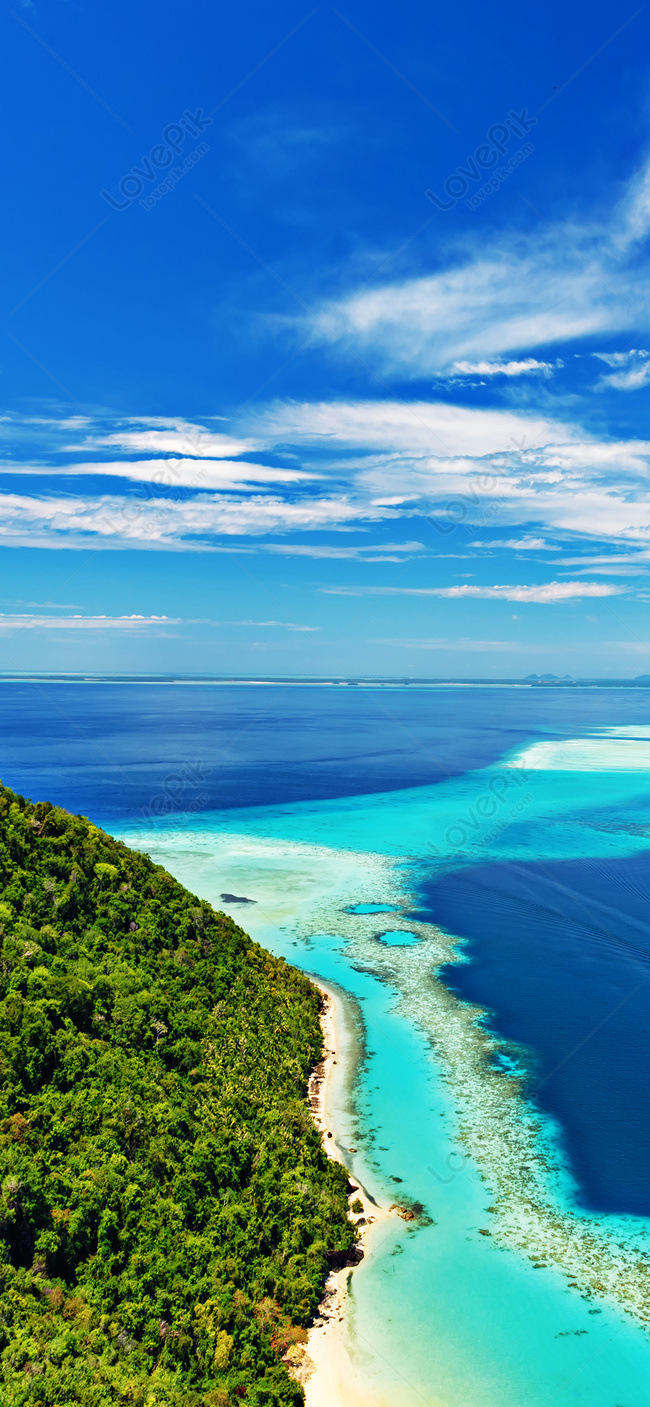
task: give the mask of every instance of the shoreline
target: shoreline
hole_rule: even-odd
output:
[[[325,1281],[317,1316],[309,1329],[306,1346],[296,1345],[285,1359],[292,1375],[305,1389],[306,1407],[384,1407],[383,1399],[372,1393],[360,1378],[346,1347],[346,1311],[351,1277],[357,1266],[349,1265],[330,1271]],[[323,1033],[323,1057],[310,1076],[308,1091],[310,1114],[321,1136],[326,1155],[347,1168],[331,1127],[331,1089],[334,1072],[345,1045],[345,1023],[344,1004],[339,994],[327,984],[312,977],[312,981],[321,991],[324,1001],[320,1016]],[[359,1247],[363,1258],[369,1253],[373,1230],[400,1213],[394,1205],[389,1209],[377,1205],[356,1176],[348,1173],[350,1186],[349,1205],[360,1201],[363,1211],[350,1212],[350,1218],[360,1229]]]
[[[284,1359],[306,1392],[306,1407],[411,1407],[414,1400],[447,1407],[480,1400],[487,1407],[532,1399],[528,1365],[536,1365],[535,1392],[548,1389],[539,1407],[579,1370],[594,1407],[611,1407],[612,1401],[643,1401],[648,1369],[647,1323],[626,1323],[621,1281],[634,1271],[635,1299],[643,1299],[646,1291],[645,1227],[605,1227],[565,1206],[566,1180],[550,1135],[522,1097],[521,1077],[492,1068],[498,1040],[480,1025],[480,1009],[459,1003],[435,974],[442,965],[459,960],[458,938],[411,915],[417,869],[392,854],[328,847],[323,841],[191,828],[165,845],[153,834],[147,849],[182,882],[219,905],[221,888],[255,897],[256,907],[246,911],[254,941],[301,967],[326,996],[331,1021],[324,1030],[324,1057],[309,1084],[318,1126],[328,1152],[361,1176],[386,1206],[392,1198],[393,1165],[413,1193],[430,1192],[437,1231],[430,1237],[425,1223],[420,1255],[390,1260],[402,1227],[396,1219],[366,1233],[366,1264],[328,1279],[303,1352]],[[355,1082],[357,1052],[373,1061],[374,1090],[359,1089],[371,1097],[373,1122],[389,1126],[381,1139],[398,1152],[400,1162],[374,1157],[375,1138],[360,1134],[366,1120],[345,1096]],[[395,1093],[394,1073],[410,1055],[404,1108],[390,1109],[374,1089]],[[378,941],[385,924],[417,934],[417,944],[398,946]],[[587,1230],[592,1253],[596,1239],[609,1259],[585,1267],[583,1238],[560,1234]],[[373,1051],[365,1051],[362,1029],[371,1013]],[[420,1120],[432,1104],[440,1119]],[[330,1302],[329,1289],[340,1289],[340,1300]],[[404,821],[401,793],[397,821]]]

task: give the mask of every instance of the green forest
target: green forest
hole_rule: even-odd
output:
[[[0,1399],[5,1407],[111,1407],[115,1404],[163,1404],[167,1407],[233,1407],[243,1399],[252,1407],[302,1403],[303,1393],[282,1360],[317,1308],[327,1267],[353,1247],[357,1234],[349,1218],[346,1170],[326,1157],[307,1109],[308,1074],[321,1056],[320,994],[305,976],[258,946],[231,920],[191,894],[148,857],[130,849],[84,819],[47,803],[34,803],[0,785],[0,1184]]]

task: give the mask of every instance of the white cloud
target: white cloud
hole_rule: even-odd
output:
[[[584,554],[574,557],[566,555],[556,559],[550,559],[549,565],[587,567],[593,570],[593,566],[601,567],[636,566],[640,564],[650,565],[650,550],[640,550],[632,553]]]
[[[600,386],[607,385],[617,390],[629,391],[638,390],[650,382],[650,362],[644,362],[643,364],[627,371],[615,373],[607,377],[602,378]]]
[[[575,471],[586,470],[594,477],[600,474],[604,482],[610,482],[613,477],[619,480],[622,473],[629,474],[643,481],[647,480],[648,462],[650,455],[650,441],[645,440],[607,441],[598,441],[574,430],[571,443],[546,445],[531,452],[538,455],[542,464]],[[525,451],[524,456],[529,455],[531,451]]]
[[[472,528],[501,526],[523,528],[530,523],[533,540],[543,531],[610,541],[646,542],[650,541],[650,442],[641,440],[609,441],[593,439],[576,425],[503,411],[471,409],[435,402],[362,401],[307,404],[274,404],[255,418],[254,431],[263,438],[296,445],[322,469],[325,457],[340,478],[347,476],[352,495],[376,509],[390,506],[399,513],[429,517],[438,533],[447,534],[459,526]]]
[[[353,546],[340,546],[336,544],[261,544],[258,551],[293,556],[302,556],[317,559],[364,560],[371,562],[384,561],[399,561],[416,553],[423,553],[425,549],[421,542],[405,542],[407,543],[368,544]]]
[[[6,472],[61,475],[79,480],[100,474],[117,481],[109,494],[97,495],[93,483],[69,494],[4,495],[0,500],[0,537],[11,544],[130,546],[163,550],[256,551],[335,560],[400,561],[411,552],[443,549],[451,533],[469,530],[469,538],[453,540],[473,550],[545,551],[545,534],[600,545],[650,546],[650,441],[597,438],[563,417],[424,401],[388,399],[281,403],[235,419],[134,416],[113,422],[85,416],[11,418],[7,430],[16,439],[27,428],[43,453],[43,463],[6,464]],[[372,365],[404,377],[443,376],[448,388],[457,376],[510,380],[509,397],[532,397],[534,384],[562,364],[547,352],[550,344],[597,332],[602,387],[629,392],[650,382],[650,353],[643,347],[650,317],[647,253],[638,244],[650,229],[650,166],[630,182],[624,199],[599,222],[554,226],[540,221],[529,234],[500,234],[491,244],[471,231],[451,245],[437,270],[363,289],[322,304],[313,318],[317,336],[326,343],[344,334]],[[425,545],[322,542],[258,543],[266,534],[349,533],[386,522],[377,535],[398,536],[393,521],[407,516],[418,523],[405,529]],[[605,335],[632,327],[629,351],[608,351]],[[152,485],[152,497],[120,498],[122,480]],[[640,567],[620,559],[602,563],[602,576]],[[82,464],[60,463],[62,443]],[[575,576],[589,571],[589,560],[563,562],[578,567]],[[268,465],[273,449],[284,469]],[[255,545],[229,546],[238,537]],[[49,463],[58,446],[56,469]]]
[[[517,447],[571,441],[576,432],[571,426],[550,420],[544,415],[532,416],[503,410],[471,409],[442,402],[376,400],[351,402],[341,401],[313,403],[277,402],[252,419],[252,430],[267,445],[288,440],[296,444],[336,450],[346,447],[381,450],[385,456],[394,453],[428,454],[444,461],[449,457],[516,453]]]
[[[508,411],[470,408],[440,402],[348,401],[314,403],[276,403],[251,417],[249,441],[268,448],[292,446],[297,467],[281,468],[230,460],[145,458],[59,466],[50,475],[79,479],[79,493],[6,494],[0,497],[0,535],[5,542],[38,546],[87,545],[90,536],[105,548],[128,544],[153,549],[228,551],[228,539],[323,530],[340,534],[403,517],[420,520],[415,531],[424,544],[416,549],[394,541],[349,546],[331,542],[271,544],[249,549],[317,557],[399,560],[412,550],[436,552],[459,526],[471,534],[465,545],[475,544],[482,529],[487,539],[473,549],[546,550],[544,533],[603,543],[650,545],[650,441],[640,440],[598,441],[573,424]],[[97,495],[91,482],[81,493],[81,480],[104,472],[116,479],[115,493]],[[119,480],[149,482],[136,496],[119,497]],[[5,466],[38,475],[45,466]]]
[[[465,585],[431,588],[349,586],[320,587],[320,591],[326,594],[357,596],[414,596],[465,599],[502,599],[511,601],[552,604],[574,599],[611,596],[621,594],[627,588],[594,582],[553,582],[540,585],[503,585],[485,586]]]
[[[626,251],[646,237],[650,228],[650,165],[646,164],[631,181],[624,198],[617,212],[618,222],[612,232],[613,241],[622,251]]]
[[[405,515],[430,521],[425,546],[434,551],[458,525],[473,532],[488,527],[490,548],[497,545],[493,528],[520,529],[500,543],[516,550],[543,550],[543,533],[641,545],[650,543],[650,442],[638,440],[609,442],[590,439],[578,427],[503,411],[468,409],[436,402],[401,405],[398,401],[273,405],[255,419],[255,432],[274,442],[293,443],[308,466],[304,469],[273,469],[229,461],[146,459],[135,464],[110,461],[115,477],[149,475],[152,491],[132,496],[78,494],[0,495],[0,535],[7,541],[50,546],[64,537],[71,547],[86,542],[90,533],[106,547],[121,544],[202,550],[218,548],[215,538],[244,537],[322,529],[341,533]],[[326,543],[309,546],[309,555],[365,555],[365,543],[358,551]],[[392,540],[385,545],[369,543],[367,552],[390,558],[411,549]],[[267,474],[279,480],[274,493],[263,493],[247,476]],[[162,475],[198,492],[181,496],[156,481]],[[327,477],[334,479],[341,492],[322,492]],[[96,465],[72,466],[80,478]],[[314,483],[310,494],[297,493],[303,481]]]
[[[621,297],[627,286],[622,285],[618,298],[603,280],[600,271],[582,264],[567,266],[567,255],[547,242],[523,252],[500,247],[487,255],[470,256],[461,267],[357,294],[345,302],[327,305],[314,320],[315,332],[324,342],[348,338],[385,373],[416,376],[438,373],[457,361],[564,342],[608,330],[623,330],[629,323],[629,310]]]
[[[22,475],[62,475],[66,477],[95,476],[122,478],[138,482],[154,483],[162,490],[180,487],[228,490],[259,483],[299,483],[317,478],[315,473],[283,467],[276,468],[240,461],[154,458],[134,461],[120,460],[70,463],[58,470],[40,465],[15,465],[6,462],[0,468],[0,472]]]
[[[514,377],[537,372],[542,372],[547,375],[551,374],[553,367],[551,363],[540,361],[534,358],[529,358],[525,360],[512,360],[505,362],[491,362],[484,360],[474,363],[463,361],[454,363],[451,371],[467,375],[476,375],[489,376],[504,375],[508,377]]]
[[[483,541],[479,540],[470,543],[469,547],[480,549],[499,549],[503,548],[517,550],[557,550],[547,544],[544,538],[526,537],[518,539],[499,539]]]
[[[604,376],[599,380],[597,389],[609,387],[619,390],[627,391],[639,389],[650,382],[650,364],[648,351],[644,349],[631,349],[625,352],[593,352],[593,356],[610,366],[617,369],[612,375]],[[628,370],[620,370],[627,366]]]
[[[88,535],[104,544],[192,547],[210,546],[213,536],[254,535],[278,532],[327,528],[341,530],[348,523],[379,520],[392,516],[390,510],[354,501],[343,495],[327,498],[301,499],[289,502],[278,497],[253,494],[241,498],[205,494],[181,501],[161,498],[148,500],[103,496],[90,501],[80,498],[55,498],[0,495],[0,538],[12,544],[41,545],[88,545]]]
[[[85,451],[110,447],[129,452],[171,453],[183,457],[229,458],[250,451],[253,447],[250,441],[207,430],[204,426],[180,419],[168,418],[155,419],[145,417],[129,419],[118,430],[108,434],[90,433],[82,444],[65,445],[64,449],[70,451]],[[137,428],[144,425],[148,428]]]
[[[70,616],[38,616],[25,613],[8,614],[0,613],[0,630],[35,629],[64,629],[97,630],[114,629],[139,631],[156,626],[179,625],[181,621],[165,616],[152,616],[136,615],[113,617],[103,615],[91,616],[74,615]]]
[[[650,568],[650,562],[621,564],[613,560],[598,567],[599,575],[612,576],[624,576],[647,575]],[[564,568],[560,575],[582,576],[593,573],[593,566],[577,567]]]
[[[126,616],[84,615],[42,617],[25,613],[5,614],[0,612],[0,630],[36,629],[59,630],[102,630],[111,629],[131,631],[140,631],[163,626],[201,625],[213,627],[275,627],[300,632],[317,632],[320,627],[275,620],[258,621],[254,620],[215,620],[207,618],[172,618],[165,616],[149,616],[134,614]]]
[[[220,620],[190,621],[185,623],[206,624],[216,627],[230,626],[237,627],[274,627],[302,633],[306,632],[310,633],[320,630],[321,626],[311,626],[276,620],[268,620],[262,621],[247,619],[249,620]]]
[[[530,234],[501,235],[491,245],[467,235],[463,246],[450,246],[446,266],[438,272],[365,289],[346,298],[324,303],[310,321],[317,337],[326,344],[344,337],[385,373],[416,377],[443,372],[456,362],[479,363],[596,334],[650,326],[647,266],[638,260],[635,245],[648,231],[650,215],[650,176],[646,168],[631,184],[625,197],[601,223],[552,225],[540,222]]]
[[[611,367],[620,367],[628,364],[636,358],[640,358],[644,359],[648,357],[648,352],[643,349],[629,349],[629,351],[608,353],[602,352],[592,352],[593,357],[603,361]]]

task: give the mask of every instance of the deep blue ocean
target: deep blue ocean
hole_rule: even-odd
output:
[[[203,810],[259,805],[377,792],[433,782],[485,765],[532,736],[524,705],[514,690],[425,692],[411,688],[383,689],[304,687],[298,685],[222,686],[218,684],[0,683],[0,726],[2,730],[2,781],[26,793],[43,794],[76,812],[90,808],[107,821],[135,818],[167,783],[167,792],[174,793],[174,775],[198,762],[209,774],[202,789],[207,795]],[[543,706],[552,701],[540,695],[541,716],[553,735],[562,736],[563,722]]]
[[[533,1049],[530,1094],[560,1122],[583,1204],[594,1210],[650,1214],[650,851],[631,858],[475,866],[425,886],[424,914],[467,940],[468,964],[442,970],[442,977],[459,995],[490,1009],[494,1030]]]
[[[168,779],[168,792],[174,791],[173,775],[197,762],[210,771],[203,788],[209,795],[205,810],[371,793],[432,783],[489,765],[507,751],[538,737],[561,738],[589,728],[641,723],[650,720],[650,691],[642,689],[551,690],[494,688],[334,688],[277,684],[258,686],[97,682],[0,682],[1,780],[26,794],[43,794],[76,812],[88,807],[108,821],[138,816]]]
[[[268,684],[256,686],[93,682],[0,682],[1,772],[3,782],[33,799],[49,799],[109,827],[204,812],[367,795],[441,783],[491,765],[505,754],[540,739],[574,738],[596,728],[646,725],[650,709],[647,690],[336,688]],[[532,1095],[558,1122],[582,1203],[591,1209],[650,1215],[650,837],[645,850],[637,821],[619,808],[590,820],[604,827],[636,826],[638,854],[541,859],[538,855],[489,863],[466,861],[427,870],[420,855],[421,913],[464,941],[467,963],[448,969],[445,980],[463,997],[488,1008],[495,1031],[525,1047]]]

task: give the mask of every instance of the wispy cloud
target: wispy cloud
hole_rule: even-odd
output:
[[[547,241],[526,251],[502,249],[468,258],[464,264],[440,273],[361,293],[344,302],[326,306],[314,320],[314,330],[323,342],[348,338],[382,373],[416,377],[440,373],[456,362],[566,342],[608,330],[621,330],[630,324],[625,299],[628,284],[619,278],[620,294],[613,296],[599,271],[567,259],[566,252]]]
[[[624,576],[647,575],[650,568],[650,562],[630,561],[626,563],[612,560],[599,566],[598,570],[601,575],[610,576]],[[565,567],[561,573],[563,575],[579,576],[593,574],[593,566],[579,567]]]
[[[609,387],[621,391],[632,391],[640,389],[650,383],[650,360],[639,360],[642,356],[647,357],[647,353],[643,354],[639,353],[636,358],[636,362],[626,370],[617,372],[601,378],[598,384],[598,389]]]
[[[424,543],[416,542],[377,544],[370,543],[356,546],[340,546],[336,544],[260,544],[259,551],[292,556],[302,556],[317,559],[384,561],[399,561],[424,552]]]
[[[542,538],[529,537],[515,539],[498,539],[482,541],[477,539],[468,545],[476,549],[500,549],[523,550],[557,550]]]
[[[242,536],[325,528],[339,529],[352,522],[380,520],[391,515],[390,510],[354,501],[345,496],[289,501],[273,496],[254,494],[242,498],[204,494],[198,499],[173,500],[168,498],[124,499],[104,495],[89,502],[81,498],[28,497],[8,494],[0,497],[0,539],[15,544],[54,546],[64,542],[69,546],[88,546],[89,535],[104,546],[144,545],[151,547],[173,547],[184,550],[209,549],[215,536]]]
[[[59,611],[66,610],[78,611],[79,607],[78,603],[71,603],[46,601],[18,600],[13,603],[43,609],[51,609]]]
[[[627,328],[650,328],[650,304],[646,264],[637,247],[648,231],[650,216],[650,177],[646,168],[631,185],[622,200],[603,221],[567,222],[557,226],[541,221],[530,235],[501,235],[491,244],[466,237],[464,247],[450,246],[445,265],[437,272],[365,289],[348,297],[323,303],[311,320],[313,332],[324,344],[345,338],[384,373],[416,377],[443,372],[458,364],[490,364],[493,358],[522,359],[514,354]]]
[[[385,401],[274,404],[256,417],[254,429],[261,439],[300,447],[304,463],[310,458],[322,468],[326,459],[340,477],[347,474],[352,496],[377,508],[388,507],[402,515],[429,516],[448,530],[454,523],[529,528],[532,539],[546,532],[605,541],[647,542],[650,538],[650,441],[595,439],[579,426],[504,410],[470,408],[437,401],[397,402]]]
[[[578,425],[505,409],[470,408],[439,401],[366,400],[321,402],[276,402],[249,416],[237,445],[255,445],[256,461],[185,456],[114,454],[64,462],[60,448],[50,462],[6,461],[5,472],[30,477],[49,475],[50,481],[39,494],[0,494],[0,539],[14,544],[87,546],[89,537],[105,549],[127,545],[152,550],[228,551],[228,539],[376,530],[380,523],[408,517],[421,545],[414,549],[395,540],[354,544],[304,540],[240,548],[297,556],[385,561],[400,560],[412,551],[440,551],[440,523],[446,532],[460,522],[471,531],[490,525],[489,549],[545,550],[544,533],[596,543],[650,544],[650,441],[597,439]],[[177,445],[176,423],[135,433],[170,435]],[[113,479],[114,492],[98,492],[97,475]],[[125,437],[123,431],[101,435],[91,430],[89,442]],[[73,479],[79,492],[64,492]],[[504,535],[499,541],[493,533],[498,524]],[[470,550],[480,550],[473,535]]]
[[[595,582],[552,582],[539,585],[504,585],[482,586],[468,584],[446,587],[399,587],[343,586],[321,587],[321,591],[326,594],[354,596],[411,596],[468,599],[503,600],[547,604],[554,604],[573,599],[603,597],[621,594],[627,588]]]
[[[650,565],[650,549],[641,549],[637,551],[626,553],[584,553],[578,556],[564,555],[560,558],[550,559],[549,565],[556,565],[566,567],[572,566],[586,567],[592,570],[596,567],[624,568],[627,566]]]
[[[8,614],[0,613],[0,630],[30,629],[65,630],[95,630],[116,629],[130,631],[140,631],[155,627],[181,624],[180,620],[164,616],[152,616],[136,615],[111,617],[103,615],[91,616],[76,615],[70,616],[40,616],[23,613]]]
[[[317,632],[321,627],[276,620],[218,620],[207,618],[174,618],[166,616],[132,614],[119,616],[94,615],[50,616],[46,617],[23,613],[5,614],[0,612],[0,630],[33,629],[60,630],[116,630],[141,632],[160,627],[179,626],[188,626],[278,628],[299,632]]]
[[[243,461],[169,458],[161,458],[83,462],[72,461],[56,472],[67,477],[110,477],[157,485],[161,491],[175,488],[214,489],[227,490],[260,483],[291,484],[315,479],[320,476],[312,472],[283,467],[271,467]],[[52,475],[52,466],[6,463],[0,466],[0,472],[31,476]]]
[[[549,347],[572,339],[631,330],[629,351],[593,342],[573,368],[600,365],[599,389],[630,392],[650,383],[650,360],[643,329],[650,331],[649,263],[643,240],[650,230],[650,171],[644,166],[606,217],[556,225],[542,219],[529,233],[500,233],[491,243],[468,229],[462,240],[437,249],[437,271],[374,284],[319,304],[311,329],[324,344],[345,335],[372,367],[401,378],[436,376],[438,399],[400,399],[375,385],[376,398],[275,402],[229,420],[220,417],[68,415],[10,416],[5,422],[10,450],[30,431],[30,453],[6,459],[5,473],[52,477],[32,494],[0,495],[0,539],[13,545],[131,547],[153,550],[264,552],[325,560],[402,561],[412,552],[439,554],[449,530],[469,528],[469,551],[546,551],[546,534],[563,542],[650,546],[650,441],[591,433],[571,419],[562,400],[547,406],[551,388],[540,383],[563,365]],[[479,407],[448,403],[461,378],[482,380],[481,398],[504,403]],[[341,533],[367,530],[388,542],[340,543]],[[407,518],[405,533],[420,545],[398,544],[397,520]],[[601,567],[610,576],[626,565],[622,558]],[[109,492],[98,492],[97,476],[113,480]]]
[[[608,352],[593,352],[592,356],[603,361],[608,365],[612,367],[620,367],[625,366],[639,358],[644,359],[648,357],[649,353],[644,349],[630,349],[626,351]]]
[[[512,360],[505,362],[492,362],[484,360],[476,362],[460,361],[453,364],[452,372],[465,375],[495,377],[501,375],[508,377],[517,377],[534,373],[552,374],[554,364],[532,358],[522,360]]]
[[[202,425],[174,418],[162,418],[158,420],[148,417],[124,421],[119,428],[109,434],[90,432],[82,443],[64,445],[65,450],[86,452],[90,449],[114,448],[127,452],[169,453],[184,457],[230,458],[250,451],[253,447],[249,441],[213,431]]]
[[[428,454],[444,461],[449,456],[481,456],[512,451],[516,445],[556,444],[571,441],[578,433],[570,424],[549,421],[546,415],[519,414],[501,409],[473,409],[440,401],[401,401],[385,399],[381,400],[314,402],[276,402],[252,418],[251,427],[256,437],[268,447],[280,441],[334,451],[347,447],[380,450],[386,455],[393,453]]]

